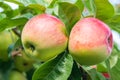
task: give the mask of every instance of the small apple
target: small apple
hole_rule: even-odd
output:
[[[25,55],[24,51],[19,50],[21,51],[16,52],[17,54],[13,56],[14,63],[15,69],[20,70],[18,71],[24,72],[28,71],[33,68],[33,66],[34,60],[31,59]]]
[[[0,46],[1,44],[0,49],[0,59],[4,61],[7,61],[8,59],[8,49],[9,45],[13,43],[12,38],[13,37],[16,41],[17,38],[14,34],[6,30],[1,32],[0,33]],[[10,35],[13,34],[13,36]]]
[[[27,22],[22,31],[22,35],[21,37],[23,46],[27,55],[32,57],[38,60],[45,61],[47,60],[55,57],[66,49],[67,45],[68,39],[65,26],[64,23],[57,18],[51,15],[47,14],[40,14],[36,16],[35,16]]]
[[[94,65],[99,63],[103,61],[109,57],[111,53],[113,45],[113,38],[112,33],[108,26],[103,22],[98,19],[90,17],[89,18],[85,18],[81,20],[78,21],[74,26],[71,31],[69,39],[69,44],[68,46],[70,54],[71,54],[76,61],[82,65]]]
[[[25,77],[24,73],[22,73],[16,70],[13,70],[9,73],[8,80],[27,80],[26,75]]]

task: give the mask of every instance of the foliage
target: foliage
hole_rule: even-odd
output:
[[[99,19],[103,21],[110,26],[111,29],[119,33],[120,33],[120,13],[116,11],[115,6],[110,3],[109,0],[0,0],[0,10],[1,8],[0,15],[0,32],[4,31],[9,30],[13,32],[18,36],[18,40],[17,41],[13,41],[8,47],[8,54],[9,60],[5,61],[4,62],[1,58],[0,61],[0,80],[4,80],[9,80],[9,78],[7,79],[6,76],[8,77],[10,73],[13,69],[16,70],[14,66],[14,56],[20,52],[18,51],[22,49],[21,39],[21,35],[22,29],[27,21],[32,17],[38,14],[47,13],[55,16],[61,19],[65,24],[69,34],[74,24],[80,19],[86,17],[94,17]],[[65,52],[58,56],[56,58],[44,63],[40,62],[33,64],[33,68],[28,71],[29,72],[23,72],[26,74],[26,78],[29,80],[105,80],[105,78],[102,74],[102,73],[90,66],[81,66],[76,63],[72,58],[68,51],[66,50]],[[120,64],[120,51],[117,44],[114,44],[114,48],[112,52],[112,54],[105,62],[104,60],[106,67],[107,65],[107,71],[110,75],[110,79],[113,80],[120,80],[120,75],[119,77],[120,68],[119,70]],[[18,6],[18,7],[14,9],[11,7],[10,3],[11,3]],[[13,37],[11,34],[11,39],[13,40],[14,35]],[[3,46],[2,44],[1,47]],[[22,71],[21,74],[23,73]]]

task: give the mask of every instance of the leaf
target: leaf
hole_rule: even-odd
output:
[[[92,80],[106,80],[104,76],[99,72],[98,72],[94,69],[92,69],[88,71],[89,75],[91,76]]]
[[[94,8],[93,0],[84,0],[82,1],[85,7],[84,13],[84,17],[85,16],[93,15],[95,13]]]
[[[104,20],[109,19],[112,17],[113,17],[114,13],[115,13],[114,10],[113,6],[112,6],[108,0],[94,0],[95,8],[96,13],[96,17],[104,21]]]
[[[120,75],[119,77],[120,69],[120,58],[119,58],[117,63],[110,71],[111,80],[120,80]]]
[[[106,72],[104,73],[108,72],[107,66],[104,60],[103,62],[96,65],[97,68],[96,68],[98,72],[101,72],[103,73]]]
[[[26,13],[25,13],[19,16],[20,17],[24,17],[28,19],[32,19],[31,18],[35,16],[31,13],[29,12],[28,12]]]
[[[106,21],[105,21],[110,27],[112,29],[120,33],[120,14],[118,14],[114,16],[110,19]]]
[[[65,2],[74,4],[77,0],[57,0],[60,2]]]
[[[10,58],[8,61],[4,61],[0,60],[0,72],[5,73],[9,71],[12,67],[12,64],[13,62]]]
[[[0,0],[0,2],[3,2],[5,0]]]
[[[0,13],[0,21],[6,17],[6,15],[2,13]]]
[[[17,50],[21,48],[22,50],[22,44],[21,39],[19,39],[15,42],[14,46],[14,50]]]
[[[82,74],[79,68],[78,67],[77,63],[74,61],[74,62],[71,74],[68,79],[69,80],[81,80]]]
[[[37,13],[41,13],[45,12],[46,8],[43,6],[39,4],[31,4],[26,7],[29,8],[34,9]]]
[[[7,14],[6,15],[6,16],[11,17],[13,13],[12,8],[7,4],[3,2],[0,2],[0,6],[3,10],[2,14],[3,13]]]
[[[55,3],[58,1],[56,0],[52,0],[52,1],[48,7],[49,8],[53,8]]]
[[[61,2],[60,4],[59,2],[59,8],[58,13],[60,18],[65,24],[69,33],[70,33],[71,30],[74,24],[80,19],[81,15],[80,10],[76,5],[69,3],[65,2]]]
[[[38,4],[42,5],[46,7],[49,5],[48,2],[47,2],[44,0],[5,0],[7,1],[15,3],[21,6],[24,6],[22,5],[27,6],[31,4]]]
[[[16,0],[6,0],[4,1],[10,2],[16,4],[20,6],[24,6],[25,5],[20,2]]]
[[[83,8],[84,10],[84,5],[82,1],[83,0],[77,0],[75,4],[76,4],[76,5],[79,9],[82,14]]]
[[[4,18],[4,19],[0,21],[0,31],[2,31],[8,28],[10,28],[20,25],[24,25],[27,21],[29,19],[23,18],[15,18],[17,19]]]
[[[106,60],[106,64],[109,72],[111,80],[120,80],[119,72],[120,73],[120,51],[116,50],[116,48],[114,47],[113,51],[112,51],[112,55],[109,57],[109,59]],[[116,58],[116,56],[118,57]],[[116,60],[117,59],[117,60]]]
[[[67,79],[69,76],[71,72],[73,63],[73,60],[70,54],[69,54],[63,53],[65,54],[61,54],[57,57],[56,58],[44,63],[37,69],[33,75],[32,80],[67,80]]]
[[[26,6],[22,6],[19,8],[21,13],[21,16],[25,14],[29,14],[28,13],[33,15],[42,14],[40,13],[45,13],[46,8],[43,6],[39,4],[30,4]]]
[[[13,9],[7,4],[3,2],[0,2],[0,8],[1,6],[4,10],[5,11],[9,11]]]

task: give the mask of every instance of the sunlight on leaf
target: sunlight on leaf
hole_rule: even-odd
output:
[[[33,75],[32,80],[50,80],[48,79],[55,80],[67,80],[67,79],[69,76],[71,72],[73,63],[73,60],[70,54],[62,53],[64,54],[61,54],[57,57],[54,59],[44,63],[41,65],[40,66],[35,72]]]

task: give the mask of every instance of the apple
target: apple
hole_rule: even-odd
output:
[[[96,18],[90,17],[86,18],[84,18],[78,21],[73,27],[70,33],[69,41],[68,46],[69,51],[70,53],[77,62],[82,65],[94,65],[100,63],[105,60],[110,56],[112,50],[113,44],[113,38],[112,33],[109,27],[105,23],[100,20]]]
[[[37,60],[44,61],[46,61],[55,57],[66,49],[68,41],[68,37],[67,35],[66,28],[63,22],[54,16],[47,14],[40,14],[38,15],[37,15],[30,19],[25,25],[22,31],[22,35],[21,37],[23,46],[25,50],[26,54],[27,55]]]
[[[0,46],[1,44],[0,49],[0,59],[4,61],[7,61],[8,59],[8,49],[9,45],[13,43],[12,37],[13,38],[14,38],[15,41],[17,38],[13,33],[6,30],[1,32],[0,33]],[[12,33],[13,36],[11,36]]]
[[[25,55],[24,51],[18,50],[20,51],[16,52],[17,54],[13,56],[14,63],[15,69],[20,70],[18,71],[24,72],[28,71],[33,68],[34,60],[31,59]]]
[[[22,73],[16,70],[13,70],[9,73],[8,80],[27,80],[26,75],[25,77],[24,73]]]

